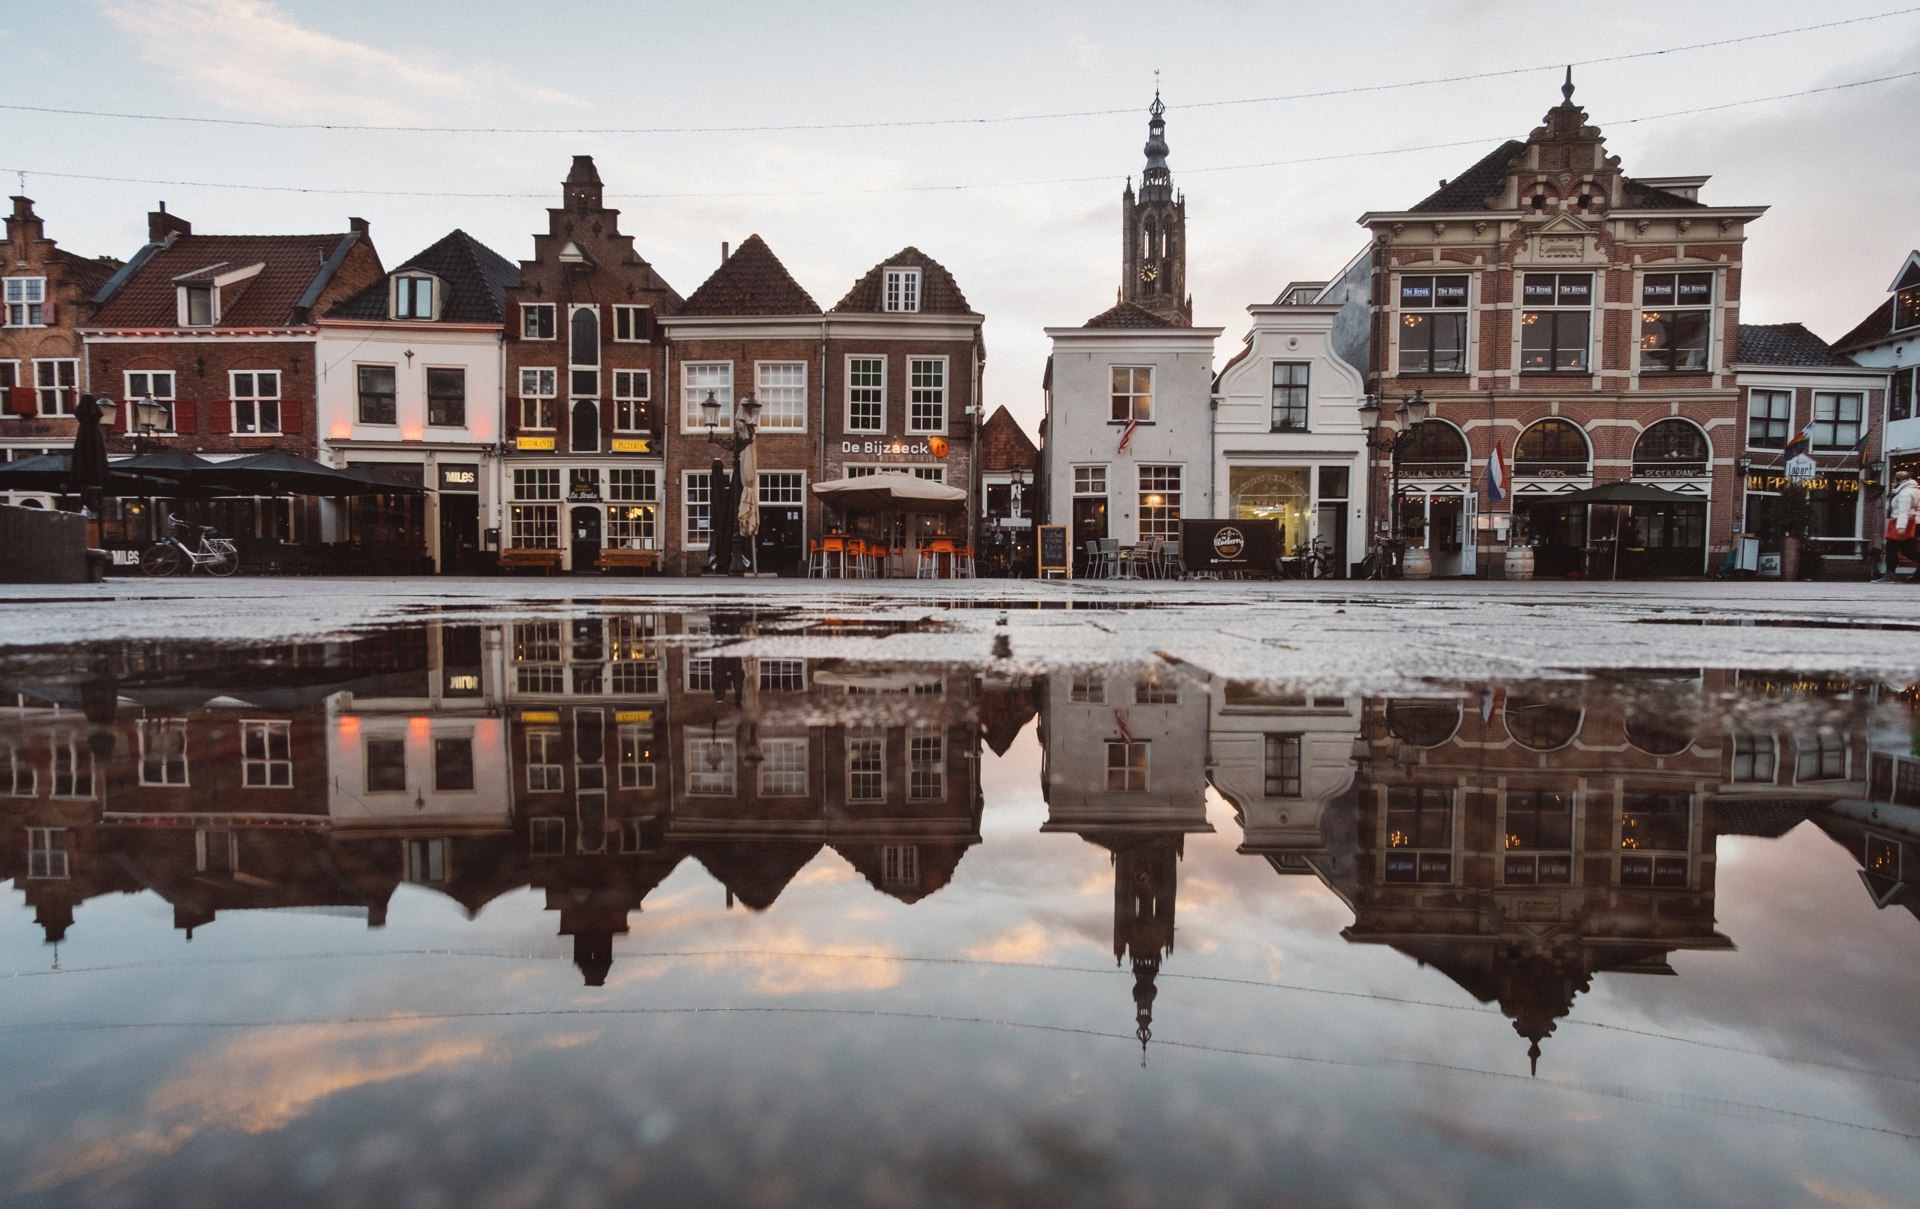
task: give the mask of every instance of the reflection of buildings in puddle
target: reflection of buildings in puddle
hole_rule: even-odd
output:
[[[1187,834],[1212,832],[1205,809],[1207,698],[1206,689],[1164,666],[1116,667],[1078,669],[1049,676],[1042,694],[1043,792],[1049,809],[1043,832],[1071,832],[1111,852],[1114,871],[1113,947],[1116,959],[1129,961],[1133,974],[1136,1033],[1144,1049],[1150,1037],[1156,978],[1163,959],[1174,949],[1177,867]]]
[[[1860,864],[1859,878],[1876,908],[1901,907],[1920,918],[1920,737],[1920,725],[1909,715],[1909,734],[1891,734],[1875,741],[1867,754],[1868,769],[1864,797],[1833,802],[1813,811],[1813,822]]]

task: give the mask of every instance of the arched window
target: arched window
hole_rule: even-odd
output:
[[[1445,421],[1429,419],[1416,426],[1405,444],[1398,449],[1396,458],[1403,469],[1418,468],[1434,473],[1465,474],[1467,470],[1468,452],[1466,440],[1459,430]]]
[[[1505,720],[1508,732],[1515,741],[1531,750],[1544,752],[1557,750],[1569,744],[1580,729],[1584,713],[1581,709],[1549,699],[1516,695],[1509,697],[1505,709]]]
[[[1647,754],[1659,757],[1675,756],[1686,752],[1693,744],[1692,732],[1680,719],[1672,717],[1629,715],[1625,725],[1626,738],[1632,746]]]
[[[1704,433],[1694,424],[1682,419],[1667,419],[1655,423],[1642,432],[1635,445],[1633,455],[1633,468],[1636,475],[1651,472],[1707,474],[1710,457],[1709,443]]]
[[[574,311],[570,320],[570,335],[571,365],[578,367],[589,367],[598,366],[600,362],[600,329],[597,307],[583,307]]]
[[[1514,474],[1519,475],[1583,475],[1590,472],[1590,451],[1585,437],[1579,427],[1564,419],[1548,418],[1535,423],[1524,432],[1514,446]]]
[[[596,401],[589,398],[581,398],[574,401],[570,413],[570,431],[569,450],[577,452],[590,452],[599,450],[599,409]]]
[[[1389,733],[1403,742],[1422,748],[1433,748],[1446,743],[1457,731],[1461,718],[1461,708],[1458,702],[1411,700],[1388,702],[1386,709],[1386,720]]]

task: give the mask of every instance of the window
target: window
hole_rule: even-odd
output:
[[[1302,754],[1303,736],[1299,734],[1266,734],[1264,738],[1264,796],[1296,798],[1302,796]]]
[[[1509,790],[1506,796],[1506,824],[1503,880],[1510,885],[1571,885],[1574,794],[1563,790]]]
[[[1073,470],[1074,494],[1079,495],[1104,496],[1107,492],[1107,466],[1075,466]]]
[[[1144,792],[1149,786],[1149,744],[1145,742],[1106,741],[1106,790],[1110,792]]]
[[[1558,475],[1583,475],[1589,472],[1589,449],[1584,435],[1578,426],[1564,419],[1548,418],[1536,423],[1523,432],[1514,445],[1514,473],[1519,476]]]
[[[430,319],[434,318],[434,281],[431,277],[410,275],[397,275],[394,279],[394,318]]]
[[[758,793],[764,797],[799,797],[807,795],[808,763],[808,743],[804,737],[764,738],[760,741],[761,758]]]
[[[189,784],[186,745],[186,719],[142,719],[139,724],[140,766],[139,781],[142,786],[184,786]]]
[[[1528,273],[1523,275],[1521,329],[1521,368],[1523,372],[1585,372],[1589,367],[1592,297],[1592,275],[1583,273]]]
[[[1920,369],[1897,370],[1892,374],[1888,408],[1888,421],[1911,419],[1915,413],[1916,378],[1920,378]],[[1920,290],[1915,294],[1920,297]]]
[[[463,368],[427,368],[426,375],[428,422],[429,426],[462,427],[466,422],[466,410],[465,372]]]
[[[549,503],[532,503],[516,502],[509,511],[509,545],[516,548],[558,548],[559,526],[557,505]],[[515,468],[513,482],[515,501],[557,501],[560,497],[560,470],[555,468]]]
[[[446,840],[438,838],[412,838],[405,841],[407,858],[407,881],[414,884],[440,884],[446,881]]]
[[[521,335],[523,339],[552,340],[556,334],[556,305],[551,303],[522,304],[521,309],[522,314]]]
[[[1712,323],[1713,275],[1710,271],[1685,273],[1647,273],[1643,278],[1640,346],[1642,371],[1705,370],[1708,366],[1708,349]]]
[[[1271,431],[1304,431],[1308,430],[1309,365],[1305,363],[1290,363],[1278,362],[1273,365],[1271,419]]]
[[[889,268],[884,270],[884,311],[913,313],[920,311],[920,295],[921,273],[919,268]]]
[[[847,379],[848,389],[846,427],[849,432],[884,432],[885,398],[884,384],[885,360],[879,357],[850,357],[848,361]]]
[[[1391,786],[1388,790],[1385,839],[1384,880],[1390,883],[1452,883],[1452,869],[1454,789],[1425,786]]]
[[[282,431],[280,389],[280,375],[278,371],[236,371],[231,374],[233,419],[233,432],[245,434],[278,434]]]
[[[366,772],[366,791],[370,793],[403,793],[407,787],[405,741],[400,739],[370,739],[365,744]]]
[[[570,337],[569,342],[570,364],[575,367],[598,367],[600,363],[600,326],[597,308],[591,305],[573,307],[570,313]],[[593,374],[590,381],[576,368],[571,393],[575,395],[598,395],[597,373]]]
[[[288,788],[292,786],[292,763],[290,749],[291,722],[286,721],[241,721],[243,786],[251,788],[259,787]]]
[[[78,360],[63,359],[35,359],[34,364],[37,407],[40,416],[72,415],[78,401]]]
[[[209,285],[187,285],[180,287],[179,300],[181,321],[184,326],[211,326],[215,321],[215,289]]]
[[[58,798],[91,799],[94,795],[95,762],[91,753],[80,739],[71,735],[52,744],[50,774],[50,796]]]
[[[1069,703],[1105,704],[1105,674],[1100,670],[1073,671],[1069,684]]]
[[[759,421],[760,430],[783,431],[804,431],[806,427],[806,408],[807,368],[804,362],[785,363],[757,363],[755,396],[762,406]]]
[[[554,401],[557,391],[557,370],[549,367],[525,367],[520,370],[520,426],[525,429],[550,430],[556,426],[556,406]]]
[[[1815,449],[1848,450],[1860,439],[1863,410],[1863,396],[1858,393],[1816,392],[1813,396],[1813,412],[1814,428],[1811,442]]]
[[[28,878],[33,879],[66,879],[69,875],[69,855],[67,849],[67,828],[29,827],[28,832]]]
[[[357,367],[358,389],[358,420],[363,424],[393,425],[397,422],[396,399],[396,368],[392,366],[362,365]]]
[[[1181,466],[1143,465],[1138,468],[1139,482],[1138,509],[1140,540],[1178,540],[1182,489],[1182,470]]]
[[[846,740],[848,789],[847,796],[849,801],[879,801],[885,798],[885,772],[884,737],[875,736],[848,736]]]
[[[1668,419],[1655,422],[1639,435],[1633,449],[1633,470],[1635,474],[1659,473],[1704,475],[1709,472],[1710,450],[1707,438],[1700,428],[1686,420]]]
[[[1791,391],[1750,389],[1748,415],[1748,447],[1784,449],[1789,439],[1791,425],[1793,397]]]
[[[8,393],[14,387],[21,385],[20,375],[20,362],[15,359],[0,359],[0,418],[9,419],[16,415],[8,404]]]
[[[514,473],[514,498],[525,500],[558,500],[560,496],[560,473],[558,468],[515,468]]]
[[[712,521],[712,483],[710,472],[687,472],[684,479],[683,524],[683,545],[688,548],[705,547],[710,544]]]
[[[757,478],[757,488],[758,502],[763,506],[801,506],[805,501],[804,476],[802,472],[786,471],[760,471]]]
[[[531,854],[537,856],[561,855],[565,853],[565,819],[558,816],[538,816],[529,819],[529,837]]]
[[[7,326],[40,326],[44,325],[45,277],[7,277],[4,282],[5,322]]]
[[[1797,734],[1794,738],[1796,753],[1795,782],[1837,780],[1845,779],[1847,770],[1847,737],[1829,727],[1814,732]]]
[[[1660,888],[1685,888],[1689,882],[1691,827],[1691,796],[1683,793],[1629,791],[1622,793],[1619,881],[1621,885]]]
[[[1400,374],[1450,374],[1467,372],[1466,350],[1468,279],[1465,275],[1446,276],[1409,276],[1400,278],[1399,303],[1401,308],[1398,365]]]
[[[616,342],[644,342],[647,338],[647,307],[634,305],[616,305],[612,307],[614,322],[614,338]]]
[[[919,885],[917,851],[917,845],[882,845],[882,885],[890,887],[913,888]]]
[[[946,381],[947,363],[945,358],[911,358],[909,362],[910,395],[909,400],[908,431],[916,433],[941,433],[947,430]]]
[[[1777,742],[1771,734],[1739,734],[1735,736],[1731,780],[1738,782],[1771,784],[1776,780],[1778,755]]]
[[[1895,296],[1893,330],[1900,331],[1920,325],[1920,287],[1909,287],[1898,291]]]
[[[1151,367],[1135,367],[1117,366],[1111,368],[1111,398],[1110,423],[1152,422],[1153,389],[1152,385],[1153,371]]]
[[[475,788],[475,770],[472,737],[438,738],[433,740],[434,786],[436,792],[471,790]]]
[[[35,795],[37,788],[37,774],[16,744],[9,742],[0,742],[0,795],[30,797]]]
[[[936,800],[945,796],[944,770],[944,735],[937,733],[915,733],[909,737],[909,777],[908,800]]]
[[[635,549],[651,549],[658,536],[656,527],[658,494],[657,470],[650,468],[615,468],[608,471],[608,497],[606,539],[608,546]]]
[[[732,383],[733,367],[730,362],[683,363],[683,431],[693,431],[706,428],[706,421],[702,407],[710,393],[721,408],[716,423],[719,428],[730,428],[732,423],[733,389]]]
[[[174,430],[175,375],[172,371],[127,371],[124,376],[126,405],[128,409],[126,422],[129,430],[137,431],[140,421],[138,416],[132,409],[138,402],[150,399],[164,410],[152,420],[153,432],[170,433]]]
[[[652,789],[655,782],[653,755],[654,728],[652,721],[640,723],[628,723],[617,726],[616,735],[620,789]],[[654,667],[657,691],[657,663]]]
[[[762,692],[804,692],[806,688],[806,665],[803,659],[780,659],[764,658],[759,660],[758,685]]]
[[[612,372],[616,431],[637,432],[646,430],[648,426],[648,405],[651,395],[650,372],[645,370],[616,370]]]
[[[1163,679],[1159,673],[1151,671],[1135,681],[1133,687],[1133,704],[1138,705],[1177,705],[1179,701],[1179,691],[1176,683],[1169,678]]]

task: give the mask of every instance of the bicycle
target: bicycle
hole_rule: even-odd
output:
[[[204,567],[209,574],[222,577],[233,575],[240,568],[237,549],[231,540],[218,536],[215,527],[197,524],[169,515],[167,536],[143,552],[140,559],[141,571],[148,576],[169,576]],[[189,533],[195,534],[198,540],[192,545],[182,538]]]
[[[1359,578],[1369,580],[1384,580],[1398,577],[1398,566],[1396,552],[1392,543],[1377,540],[1370,545],[1367,555],[1360,565]]]

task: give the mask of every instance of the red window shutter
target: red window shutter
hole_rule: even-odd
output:
[[[32,418],[37,412],[37,399],[35,387],[29,385],[17,385],[9,388],[7,401],[8,409],[13,415]]]
[[[281,432],[285,434],[297,434],[302,432],[303,412],[301,403],[296,400],[282,399],[280,406],[280,416]]]
[[[182,434],[198,432],[196,422],[196,404],[191,401],[174,401],[173,408],[174,432]]]
[[[209,407],[208,426],[209,431],[215,434],[228,434],[232,432],[232,413],[230,400],[216,400],[211,402]]]

